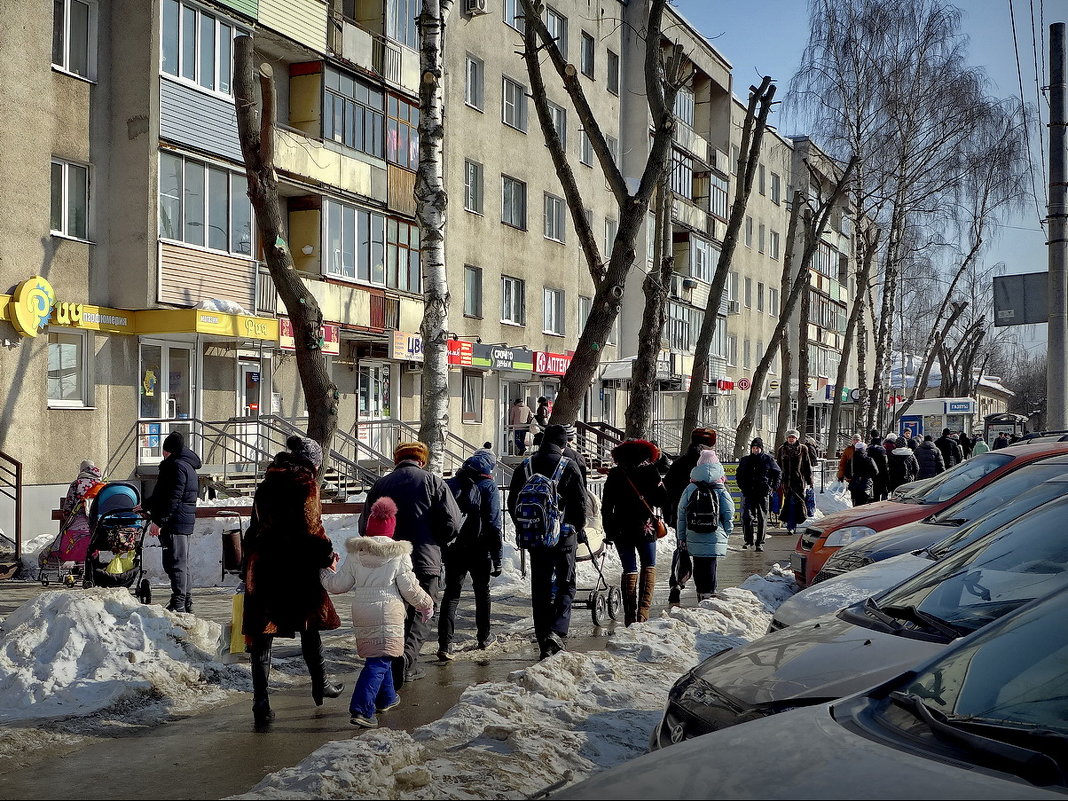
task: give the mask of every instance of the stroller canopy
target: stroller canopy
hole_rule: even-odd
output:
[[[95,525],[101,515],[118,511],[128,511],[139,505],[141,500],[140,492],[133,484],[126,482],[108,482],[99,492],[93,502],[90,514],[90,522]]]

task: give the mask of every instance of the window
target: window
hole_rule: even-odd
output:
[[[761,195],[766,195],[766,173],[764,164],[760,164],[758,167],[758,190]]]
[[[768,311],[771,316],[776,317],[779,315],[779,292],[778,288],[768,287]]]
[[[675,103],[674,112],[677,119],[692,128],[694,124],[694,119],[695,103],[693,91],[684,87],[677,92]]]
[[[607,50],[607,87],[609,92],[618,95],[620,82],[619,61],[619,56],[611,50]]]
[[[468,211],[479,214],[483,214],[483,170],[482,165],[465,159],[464,209]]]
[[[525,19],[524,21],[523,9],[521,0],[504,0],[504,9],[503,18],[505,23],[522,33],[524,30]]]
[[[735,366],[737,363],[737,337],[734,335],[728,335],[727,340],[727,347],[726,360],[728,365]]]
[[[463,314],[468,317],[482,318],[482,269],[474,266],[464,265],[464,305]]]
[[[88,167],[54,159],[51,163],[51,196],[50,229],[52,233],[84,240],[88,238]]]
[[[843,213],[841,218],[840,227],[840,232],[843,237],[847,238],[851,238],[853,228],[851,219],[847,213]]]
[[[244,174],[232,171],[224,167],[206,163],[167,152],[161,152],[159,184],[159,234],[161,238],[244,256],[252,255],[252,209],[247,193],[247,179]]]
[[[731,175],[737,175],[740,158],[740,150],[739,146],[731,145]]]
[[[93,57],[90,52],[95,49],[95,19],[94,8],[90,3],[79,0],[54,0],[52,55],[52,64],[61,69],[82,77],[91,78],[93,70]]]
[[[544,288],[544,310],[543,333],[559,335],[564,335],[564,290]]]
[[[385,219],[383,215],[352,205],[326,199],[322,203],[322,216],[324,221],[323,272],[332,276],[376,284],[381,286],[386,284],[385,255]]]
[[[693,352],[702,322],[703,314],[700,310],[674,302],[669,302],[666,309],[664,329],[662,333],[663,338],[667,341],[670,349],[676,351]]]
[[[462,422],[467,423],[482,423],[482,415],[484,380],[480,373],[463,371],[462,376]]]
[[[752,306],[752,295],[753,283],[752,278],[747,276],[744,280],[744,306],[748,308]]]
[[[523,182],[506,175],[502,175],[502,222],[513,227],[526,230],[526,184]]]
[[[419,109],[417,105],[391,94],[388,98],[387,115],[387,160],[392,163],[414,171],[418,166],[419,146],[418,139]]]
[[[619,164],[619,151],[618,140],[614,137],[606,135],[605,138],[606,145],[611,157],[612,163],[618,166]]]
[[[780,236],[778,232],[774,231],[770,231],[769,242],[769,254],[772,259],[778,259],[780,254]]]
[[[777,173],[771,172],[771,201],[777,205],[781,203],[781,178]]]
[[[483,110],[484,98],[484,63],[479,59],[467,53],[466,62],[465,103],[470,106],[479,110]]]
[[[325,71],[325,84],[322,116],[323,138],[333,140],[360,151],[379,158],[384,158],[383,130],[384,126],[385,97],[383,92],[346,73],[328,67]]]
[[[739,300],[740,297],[738,273],[732,271],[728,273],[728,282],[727,286],[728,290],[728,300]]]
[[[825,276],[830,277],[836,277],[838,273],[839,261],[839,253],[829,245],[825,243],[821,243],[816,252],[812,266],[816,271]]]
[[[88,405],[88,385],[87,335],[82,332],[48,332],[48,350],[47,397],[49,407],[79,407]]]
[[[561,145],[566,152],[566,141],[567,137],[566,132],[567,127],[566,120],[566,109],[551,102],[547,102],[552,120],[553,126],[560,140]]]
[[[613,250],[618,226],[616,219],[606,218],[605,223],[605,230],[604,254],[607,259]]]
[[[710,213],[722,221],[727,221],[728,211],[728,180],[710,172],[709,177],[710,199]]]
[[[584,129],[580,129],[580,162],[588,166],[592,166],[593,162],[592,144],[588,135]]]
[[[719,250],[711,243],[691,235],[691,250],[690,277],[709,283],[712,281],[717,264],[719,254]]]
[[[672,169],[670,179],[670,187],[672,191],[688,199],[693,199],[693,159],[681,151],[672,150]]]
[[[387,36],[391,39],[412,49],[417,49],[419,40],[416,19],[421,10],[421,0],[389,0],[387,14]]]
[[[766,227],[764,224],[760,224],[758,228],[758,253],[765,253]]]
[[[759,365],[760,360],[762,360],[764,356],[765,350],[765,346],[763,340],[758,340],[756,345],[756,349],[754,355],[755,364]]]
[[[583,330],[591,312],[592,312],[592,298],[580,295],[578,299],[578,321],[580,330]]]
[[[761,312],[765,311],[765,284],[762,282],[758,282],[757,287],[757,310]]]
[[[193,82],[205,89],[230,95],[232,88],[233,38],[246,32],[224,20],[178,0],[162,0],[161,72]]]
[[[562,55],[566,60],[568,50],[567,35],[568,27],[567,18],[554,9],[547,6],[546,11],[545,24],[550,37],[555,40]]]
[[[719,358],[726,359],[729,351],[726,330],[726,320],[722,317],[718,317],[710,349],[710,355],[715,356]],[[710,364],[708,372],[709,377],[715,375]]]
[[[507,125],[523,132],[527,132],[527,100],[525,86],[514,81],[507,77],[503,77],[502,121]]]
[[[745,369],[751,369],[751,341],[746,338],[743,342],[743,360],[742,367]]]
[[[595,40],[591,35],[583,31],[581,37],[580,66],[582,74],[592,79],[595,77]]]
[[[565,239],[565,204],[563,199],[547,193],[544,196],[544,238],[563,243]]]
[[[386,267],[385,286],[415,293],[421,293],[420,247],[420,230],[418,225],[401,220],[389,218],[386,222]]]
[[[520,279],[507,276],[501,276],[501,322],[519,325],[525,325],[525,282]]]
[[[746,247],[752,247],[753,243],[753,220],[751,216],[746,216],[745,219],[744,242]]]

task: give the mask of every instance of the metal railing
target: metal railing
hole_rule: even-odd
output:
[[[0,450],[0,493],[14,501],[14,533],[15,555],[16,560],[21,556],[22,538],[22,503],[23,499],[22,484],[22,476],[23,468],[22,463]]]
[[[613,448],[624,440],[625,436],[623,431],[607,423],[601,422],[590,422],[576,421],[575,426],[577,435],[576,442],[579,451],[583,453],[595,463],[610,465],[612,461],[611,452]]]
[[[374,73],[394,84],[400,84],[401,76],[401,57],[400,46],[381,34],[369,30],[354,20],[333,9],[329,9],[328,40],[329,46],[334,55],[356,66]]]

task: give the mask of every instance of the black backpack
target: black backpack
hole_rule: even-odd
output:
[[[690,497],[686,509],[686,527],[688,532],[697,533],[714,533],[719,526],[719,505],[718,494],[715,487],[712,483],[702,481],[695,483],[695,490]]]
[[[453,494],[461,513],[461,522],[456,542],[467,544],[474,544],[478,539],[481,533],[482,516],[481,511],[481,494],[476,482],[463,472],[447,479],[446,483]]]

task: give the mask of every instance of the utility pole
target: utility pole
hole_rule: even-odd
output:
[[[1048,361],[1047,396],[1047,427],[1052,430],[1068,430],[1068,323],[1068,276],[1066,272],[1066,220],[1068,193],[1066,182],[1065,145],[1066,122],[1065,115],[1066,78],[1065,65],[1065,23],[1055,23],[1050,26],[1050,135],[1049,139],[1050,163],[1048,214],[1049,237],[1048,250],[1049,310],[1047,353]]]

